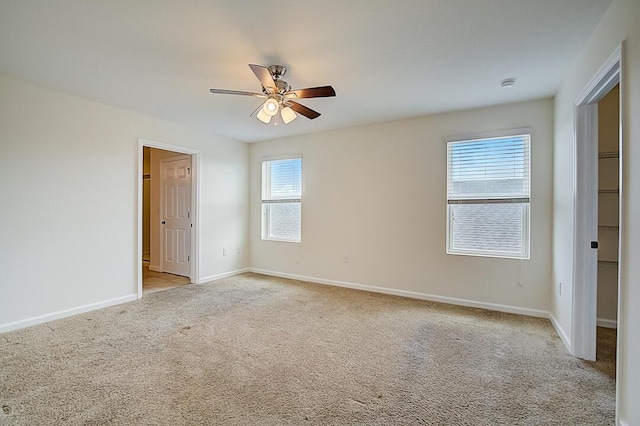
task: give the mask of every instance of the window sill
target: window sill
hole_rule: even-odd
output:
[[[262,241],[280,242],[291,243],[301,243],[301,240],[290,240],[286,239],[268,238],[261,238]]]
[[[530,255],[515,254],[497,253],[468,252],[452,251],[447,251],[446,254],[449,255],[479,257],[494,258],[512,260],[530,260]]]

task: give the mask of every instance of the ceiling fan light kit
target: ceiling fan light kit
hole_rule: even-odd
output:
[[[282,65],[272,65],[268,67],[251,64],[249,66],[260,82],[262,87],[262,93],[240,91],[221,89],[210,89],[210,93],[252,96],[262,98],[267,98],[263,105],[259,108],[256,118],[265,124],[269,124],[274,116],[274,125],[278,124],[278,111],[284,124],[288,124],[296,118],[298,113],[310,119],[314,119],[320,116],[319,113],[293,100],[294,99],[325,97],[332,97],[336,95],[334,89],[330,86],[323,86],[303,89],[291,90],[291,86],[281,78],[286,72],[286,67]]]
[[[297,114],[289,107],[284,106],[281,111],[281,116],[284,123],[287,124],[294,120],[297,116]]]
[[[261,121],[266,124],[268,124],[270,121],[272,116],[271,116],[266,113],[265,114],[264,108],[260,108],[260,109],[256,117]]]
[[[270,116],[274,116],[277,114],[279,107],[279,101],[274,98],[268,98],[265,102],[262,109],[263,109],[264,113]]]

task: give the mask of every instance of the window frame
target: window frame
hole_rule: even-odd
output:
[[[532,183],[531,162],[532,142],[533,136],[530,128],[524,128],[497,132],[459,136],[445,139],[446,145],[446,210],[446,254],[468,256],[497,258],[526,260],[530,259],[531,196]],[[516,196],[511,197],[507,196],[499,197],[483,196],[450,197],[449,190],[450,163],[449,154],[451,144],[474,142],[485,140],[509,138],[523,136],[528,138],[525,143],[528,152],[525,156],[526,167],[528,168],[528,197]],[[505,203],[517,203],[523,205],[522,214],[522,228],[521,232],[522,240],[521,250],[517,253],[497,250],[459,249],[453,248],[453,210],[451,206],[462,204],[503,204]]]
[[[290,154],[290,155],[263,157],[260,162],[260,176],[261,180],[260,189],[260,196],[261,206],[260,210],[261,218],[261,240],[268,241],[294,243],[302,243],[302,191],[303,167],[302,154]],[[264,199],[263,195],[264,181],[264,163],[289,160],[300,159],[300,198],[282,199]],[[265,209],[265,205],[276,204],[281,204],[284,203],[298,203],[300,206],[300,235],[299,239],[293,238],[274,237],[269,235],[269,231],[271,222],[270,209]]]

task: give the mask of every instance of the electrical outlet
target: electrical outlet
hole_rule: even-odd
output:
[[[241,253],[241,249],[239,248],[237,248],[237,254],[240,255]]]
[[[344,254],[344,257],[343,262],[346,263],[350,263],[350,258],[349,254]]]
[[[223,256],[228,256],[228,252],[227,248],[223,248],[222,253]]]
[[[559,295],[562,295],[562,282],[559,282],[559,286],[558,289]]]

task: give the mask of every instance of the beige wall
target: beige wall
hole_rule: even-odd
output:
[[[554,189],[554,215],[552,312],[567,335],[571,338],[573,237],[573,143],[574,101],[593,76],[621,42],[626,40],[624,55],[623,78],[620,90],[623,126],[623,175],[622,216],[620,280],[620,301],[618,317],[618,373],[619,419],[630,425],[640,425],[640,406],[637,402],[640,391],[640,338],[640,309],[640,261],[640,179],[640,168],[632,166],[640,163],[640,55],[640,0],[614,0],[574,64],[567,72],[554,103]],[[558,291],[558,282],[563,282],[562,296]]]
[[[0,178],[5,184],[3,191],[3,207],[0,217],[2,236],[0,240],[0,332],[63,313],[133,297],[137,294],[136,272],[140,262],[137,253],[138,234],[137,221],[138,137],[190,148],[200,151],[199,175],[201,204],[199,276],[205,278],[247,267],[248,261],[246,254],[248,219],[248,149],[246,144],[196,132],[181,126],[0,76]],[[223,257],[221,252],[224,245],[233,243],[243,249],[242,254]]]
[[[598,102],[598,152],[611,152],[619,150],[619,85],[616,85],[605,97]]]
[[[552,100],[535,101],[431,116],[252,144],[250,148],[251,167],[251,267],[276,272],[419,293],[547,312],[549,307],[551,232],[551,186]],[[457,135],[517,128],[531,126],[532,133],[531,260],[521,260],[445,255],[446,214],[446,137]],[[260,166],[262,157],[299,153],[303,156],[302,244],[260,240]],[[351,256],[348,265],[343,262],[344,254]]]

